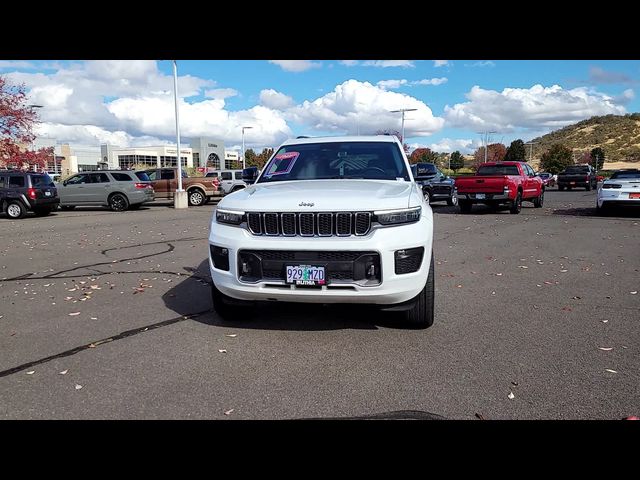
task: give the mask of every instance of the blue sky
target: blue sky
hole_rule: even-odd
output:
[[[240,145],[242,125],[254,126],[246,135],[246,144],[254,148],[274,147],[290,136],[356,133],[367,134],[382,129],[400,129],[400,115],[388,111],[403,108],[416,108],[417,112],[407,112],[405,125],[406,140],[412,147],[427,146],[439,151],[459,150],[470,154],[480,143],[480,131],[495,131],[491,140],[507,143],[516,138],[527,140],[594,115],[640,112],[640,105],[635,93],[640,82],[640,61],[399,60],[357,61],[332,60],[242,61],[178,61],[182,136],[186,138],[203,135],[219,138],[231,149]],[[108,142],[119,145],[147,145],[174,141],[172,65],[170,61],[22,61],[0,60],[0,74],[27,85],[33,102],[42,105],[39,133],[64,142],[93,146]]]

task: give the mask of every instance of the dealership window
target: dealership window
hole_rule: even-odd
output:
[[[176,156],[162,156],[160,157],[161,161],[161,166],[164,167],[177,167]],[[186,167],[187,162],[187,158],[181,156],[181,162],[183,167]]]
[[[96,165],[83,164],[79,164],[78,167],[78,171],[94,171],[99,170],[98,166]]]

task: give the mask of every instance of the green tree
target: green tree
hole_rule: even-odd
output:
[[[450,168],[455,171],[459,169],[464,167],[464,159],[462,155],[459,151],[455,151],[451,153],[450,162]]]
[[[252,166],[256,166],[261,169],[266,163],[269,159],[273,153],[273,149],[271,148],[263,148],[262,152],[258,155],[256,157],[255,161],[255,165],[250,165]]]
[[[550,149],[543,154],[541,159],[540,166],[543,171],[555,174],[562,172],[567,167],[574,164],[572,150],[559,143],[553,145]]]
[[[526,152],[524,143],[520,138],[511,142],[510,146],[507,148],[505,156],[504,161],[526,161]]]
[[[591,150],[591,162],[588,162],[597,170],[602,169],[605,161],[605,153],[603,149],[599,147],[597,147]]]
[[[254,150],[250,148],[245,151],[245,163],[247,167],[252,166],[257,166],[256,162],[257,160],[257,156]]]

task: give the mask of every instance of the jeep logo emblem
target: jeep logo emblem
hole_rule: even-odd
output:
[[[313,207],[314,205],[314,203],[312,202],[310,203],[302,202],[298,205],[302,207],[303,206]]]

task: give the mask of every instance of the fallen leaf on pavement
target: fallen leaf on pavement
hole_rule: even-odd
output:
[[[565,311],[571,311],[573,310],[569,307],[563,307],[562,310]]]
[[[35,373],[35,371],[30,371],[26,372],[27,375],[31,375]]]
[[[513,384],[511,385],[518,386],[518,382],[512,381],[511,383]]]
[[[58,373],[61,375],[63,375],[67,374],[68,370],[68,369],[66,370],[64,370]]]
[[[518,266],[518,268],[527,269],[529,268],[526,266]]]
[[[603,320],[600,322],[604,323],[608,323],[608,320]]]
[[[579,296],[573,296],[572,299],[578,299],[578,300],[582,298]]]
[[[631,291],[630,293],[631,295],[635,295],[639,292],[635,291]]]
[[[70,313],[67,315],[72,316],[76,316],[80,314],[82,312],[72,312],[74,313]]]
[[[88,348],[96,348],[96,345],[93,343],[89,345]]]
[[[82,385],[76,384],[75,387],[76,390],[82,389],[83,387]]]
[[[479,413],[475,413],[476,418],[481,419],[479,420],[484,420],[486,419],[482,416],[483,415]]]
[[[614,373],[614,374],[619,372],[616,371],[611,369],[605,369],[607,372]]]
[[[605,351],[609,351],[613,350],[613,347],[598,347],[600,350]]]
[[[515,396],[511,391],[510,394],[508,396],[509,399],[512,400],[516,397]]]
[[[237,334],[226,334],[225,336],[233,338],[237,336]]]
[[[561,273],[565,273],[569,271],[567,270],[560,270]]]
[[[219,349],[219,351],[218,349],[219,353],[227,353],[227,350],[225,349]]]
[[[234,410],[235,409],[231,409],[224,412],[225,415],[230,415]]]

